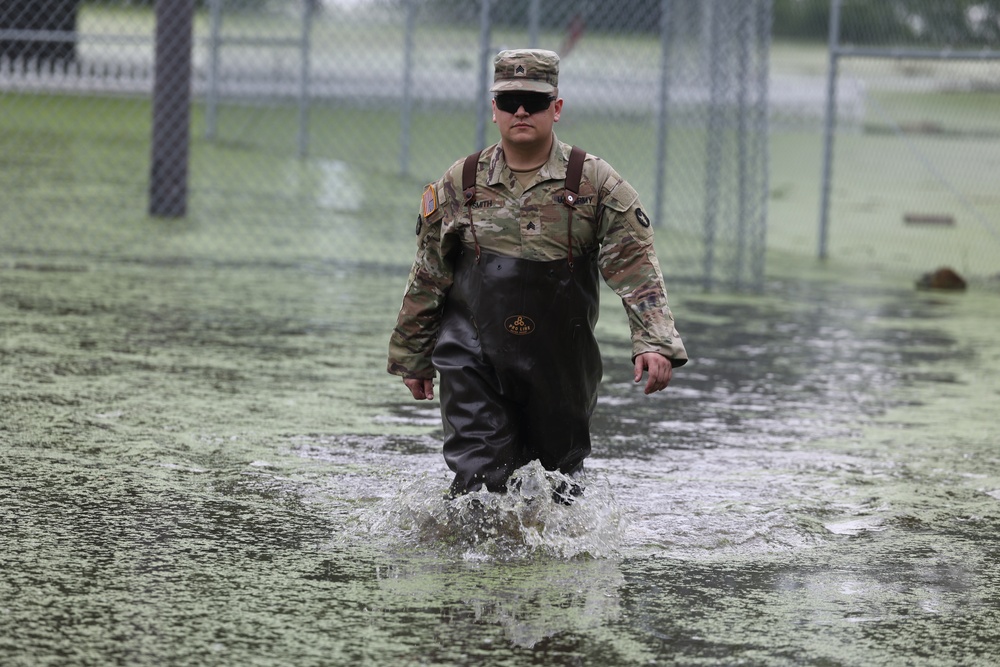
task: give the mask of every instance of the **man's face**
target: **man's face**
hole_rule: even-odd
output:
[[[493,120],[497,125],[503,140],[507,144],[529,148],[535,144],[542,144],[549,141],[554,123],[559,121],[563,100],[545,93],[498,93],[493,101]]]

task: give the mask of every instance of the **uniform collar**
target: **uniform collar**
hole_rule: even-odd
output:
[[[548,161],[541,166],[537,176],[539,182],[549,180],[560,180],[565,179],[568,165],[568,159],[557,136],[553,132],[553,140]],[[492,187],[501,184],[508,186],[516,181],[516,177],[507,165],[501,143],[497,143],[490,161],[487,184]]]

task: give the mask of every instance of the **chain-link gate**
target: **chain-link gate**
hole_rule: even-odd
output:
[[[536,46],[562,54],[561,92],[567,103],[557,135],[611,162],[657,213],[658,249],[668,279],[759,288],[763,277],[767,180],[767,57],[770,35],[770,0],[632,0],[618,4],[543,0],[162,0],[14,0],[0,8],[0,141],[4,158],[0,179],[7,200],[2,215],[4,252],[102,256],[340,262],[406,265],[412,257],[411,221],[424,183],[436,180],[453,161],[498,137],[486,121],[492,55],[501,48]]]
[[[905,270],[914,275],[946,266],[975,281],[1000,274],[1000,198],[996,177],[1000,162],[1000,4],[921,0],[893,3],[834,0],[831,13],[828,105],[819,232],[819,255],[875,269]],[[860,121],[843,123],[842,92],[860,90],[863,109]]]

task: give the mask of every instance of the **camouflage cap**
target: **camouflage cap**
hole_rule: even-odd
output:
[[[558,85],[559,55],[552,51],[535,49],[520,49],[516,50],[505,50],[498,53],[494,59],[494,85],[490,88],[491,92],[521,91],[528,92],[555,93]]]

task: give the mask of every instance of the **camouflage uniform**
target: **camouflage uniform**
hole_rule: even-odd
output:
[[[632,356],[651,351],[665,355],[678,368],[688,359],[668,305],[666,291],[653,246],[653,230],[636,192],[605,160],[587,155],[572,229],[573,255],[580,256],[597,249],[601,276],[623,301],[631,330]],[[390,340],[388,372],[405,377],[434,378],[431,356],[437,338],[443,306],[453,279],[450,254],[461,246],[474,246],[461,186],[462,161],[456,162],[441,179],[426,189],[417,224],[417,254],[411,269],[397,324]],[[503,159],[502,149],[496,144],[481,154],[477,182],[479,193],[472,212],[479,244],[484,251],[536,261],[568,258],[567,229],[568,208],[560,201],[571,146],[555,140],[550,158],[527,189],[522,189]]]

